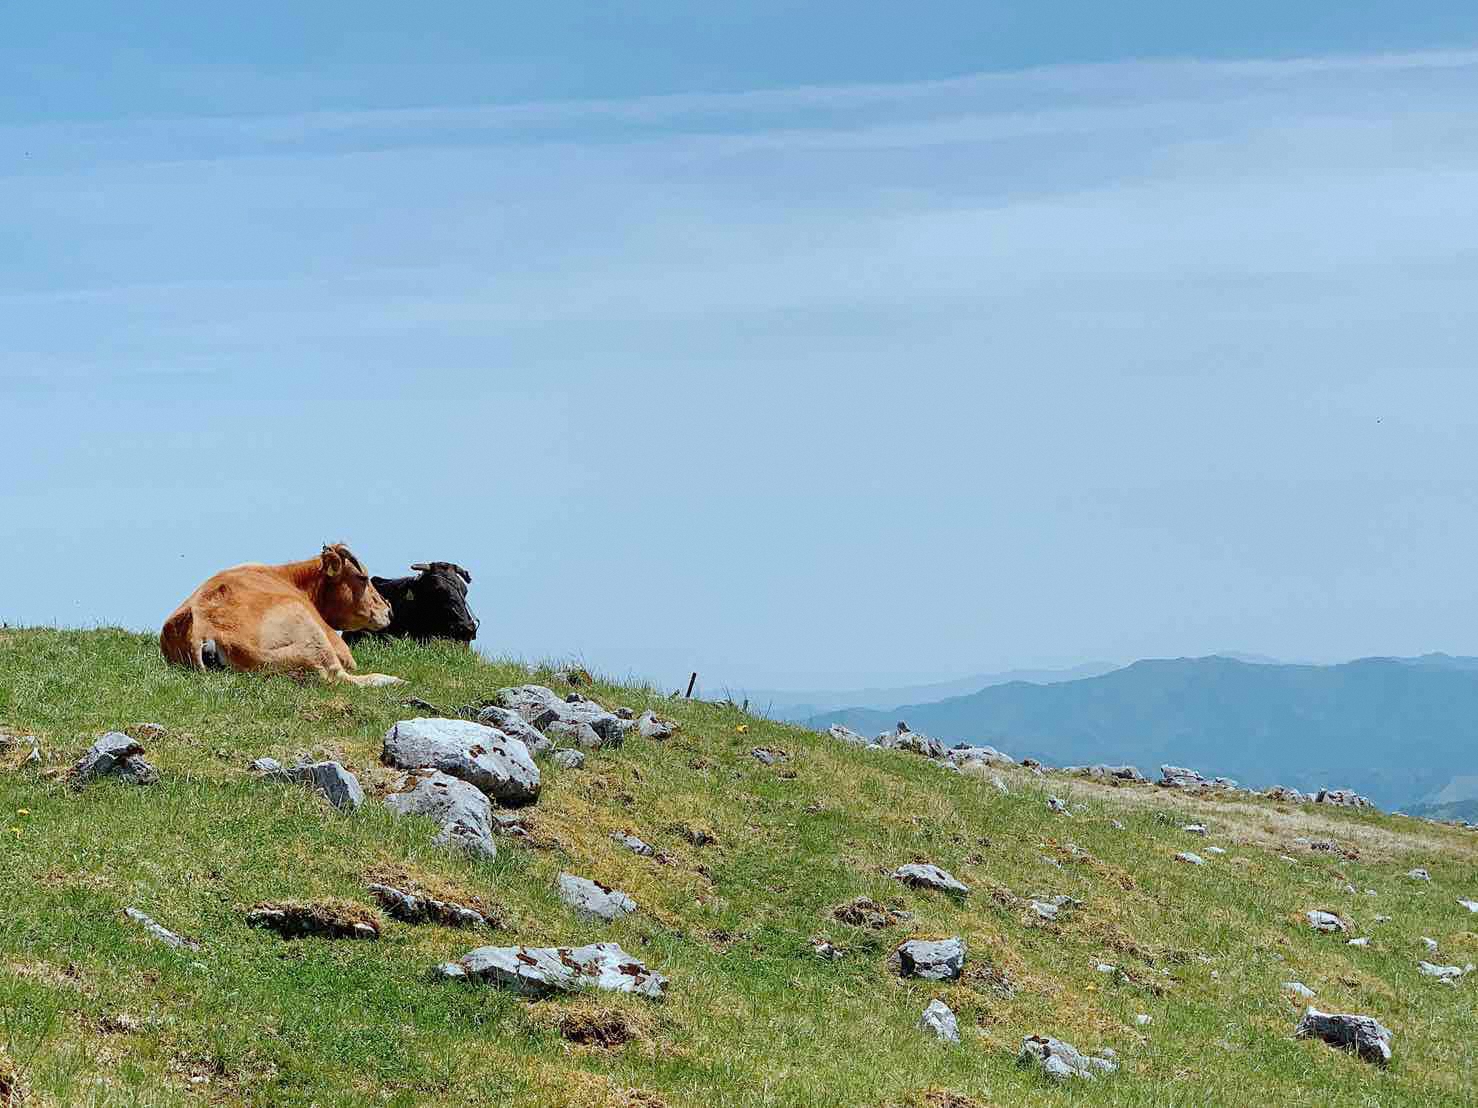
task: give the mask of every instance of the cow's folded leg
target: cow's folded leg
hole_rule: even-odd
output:
[[[381,687],[402,684],[406,683],[404,679],[390,675],[380,674],[355,674],[344,671],[337,675],[337,679],[363,687]]]

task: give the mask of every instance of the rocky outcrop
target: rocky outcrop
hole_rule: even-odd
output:
[[[385,734],[382,760],[385,764],[409,770],[429,767],[471,784],[502,805],[515,806],[531,803],[537,799],[540,787],[540,773],[524,742],[490,726],[463,720],[418,718],[397,723]]]
[[[586,748],[621,745],[628,730],[639,727],[638,721],[625,720],[577,692],[562,698],[547,687],[529,684],[501,689],[497,694],[498,705],[516,712],[530,725],[552,737],[569,741]]]
[[[530,948],[522,946],[477,948],[458,960],[438,967],[439,976],[449,979],[468,980],[502,987],[524,996],[539,997],[561,992],[595,989],[636,994],[661,999],[667,988],[667,979],[649,969],[615,943],[598,943],[575,948],[563,947]]]

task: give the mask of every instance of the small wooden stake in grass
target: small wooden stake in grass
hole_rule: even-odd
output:
[[[685,698],[691,698],[698,674],[695,670],[691,675],[689,683],[685,694]]]

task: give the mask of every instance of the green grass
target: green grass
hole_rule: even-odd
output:
[[[0,1045],[33,1104],[878,1105],[973,1104],[1250,1104],[1447,1105],[1472,1101],[1477,978],[1447,988],[1416,974],[1422,934],[1439,939],[1442,963],[1478,961],[1478,921],[1455,903],[1478,895],[1478,836],[1395,817],[1300,810],[1261,802],[1195,801],[1148,788],[1113,789],[1010,772],[1010,795],[907,754],[869,752],[723,708],[600,683],[593,693],[609,706],[655,707],[684,728],[665,744],[635,737],[569,771],[546,764],[530,842],[501,840],[497,859],[479,862],[432,846],[428,823],[393,818],[377,799],[392,775],[377,763],[381,737],[411,694],[450,709],[531,677],[521,666],[489,664],[462,650],[400,645],[359,649],[360,668],[406,676],[407,689],[349,689],[247,675],[187,673],[165,667],[151,638],[115,631],[0,630],[0,725],[41,739],[41,768],[0,752]],[[664,1003],[600,996],[532,1002],[431,978],[430,968],[481,943],[579,943],[612,938],[672,980]],[[286,941],[244,925],[243,909],[266,899],[340,897],[369,905],[366,877],[387,875],[496,910],[502,925],[488,936],[387,922],[379,942]],[[1292,978],[1316,988],[1321,1009],[1372,1013],[1396,1031],[1394,1063],[1386,1072],[1291,1034],[1298,1010],[1278,990]],[[163,723],[169,735],[146,744],[163,780],[149,789],[105,781],[74,791],[57,775],[103,731],[142,722]],[[250,759],[330,753],[358,772],[372,798],[358,814],[340,815],[304,789],[249,779]],[[1035,1031],[1119,1052],[1122,1072],[1100,1081],[1055,1088],[1014,1061],[1021,1036]],[[903,938],[964,935],[970,948],[964,981],[944,987],[895,979],[885,960]],[[566,868],[629,891],[642,910],[613,926],[581,923],[554,896],[555,875]],[[885,873],[909,860],[932,860],[974,887],[964,903],[899,887]],[[571,1045],[558,1031],[563,1016],[623,1016],[637,1037],[614,1049]],[[831,907],[862,895],[914,912],[914,919],[879,934],[833,921]],[[1308,907],[1337,909],[1375,942],[1363,950],[1297,925]],[[956,1047],[927,1042],[914,1023],[934,995],[958,1013],[964,1041]],[[161,947],[121,915],[131,905],[204,944],[198,953]],[[1021,897],[1058,892],[1086,902],[1055,925],[1030,924]],[[628,828],[671,856],[668,866],[621,851],[608,836]],[[1355,860],[1294,845],[1299,833],[1358,849]],[[747,755],[758,744],[790,751],[790,765],[766,768]],[[1228,849],[1202,869],[1173,862],[1176,850]],[[824,936],[848,952],[838,963],[814,957],[810,940]],[[1071,819],[1047,811],[1048,791],[1073,801]],[[694,848],[680,830],[707,827],[718,842]],[[1177,830],[1191,818],[1211,826],[1209,841]],[[1432,869],[1430,886],[1402,876],[1417,864]],[[1096,973],[1099,960],[1123,967],[1127,981]]]

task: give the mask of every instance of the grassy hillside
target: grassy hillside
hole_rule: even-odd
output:
[[[1051,685],[1012,684],[988,688],[971,695],[883,712],[849,711],[815,717],[807,722],[819,729],[838,721],[870,735],[891,727],[899,719],[942,740],[988,743],[1053,763],[1136,762],[1150,770],[1164,762],[1189,765],[1257,787],[1284,784],[1308,791],[1323,787],[1351,787],[1389,809],[1410,805],[1478,766],[1478,671],[1467,664],[1471,659],[1428,656],[1421,659],[1366,659],[1335,666],[1251,664],[1223,657],[1141,661],[1099,677]]]
[[[1452,1105],[1478,1087],[1474,977],[1447,988],[1417,974],[1423,934],[1439,940],[1442,962],[1478,961],[1478,920],[1455,901],[1478,896],[1478,838],[1396,817],[1314,812],[1252,801],[1194,801],[1146,788],[1115,789],[1007,773],[1010,795],[906,753],[867,751],[712,705],[669,701],[642,690],[597,684],[593,694],[610,706],[655,707],[684,726],[666,743],[633,737],[570,771],[547,762],[529,841],[501,840],[497,859],[482,862],[432,846],[429,822],[393,818],[374,795],[357,814],[342,815],[302,788],[250,779],[249,759],[319,751],[342,759],[375,795],[392,778],[376,758],[406,694],[450,709],[531,675],[451,648],[364,647],[360,664],[409,678],[407,689],[335,689],[274,678],[167,670],[151,639],[119,632],[0,631],[0,725],[40,737],[44,765],[20,765],[29,743],[0,757],[0,1074],[32,1104],[880,1106],[1262,1104]],[[481,943],[581,943],[610,938],[671,979],[665,1002],[598,996],[532,1002],[487,989],[434,980],[427,971]],[[379,942],[288,941],[245,925],[242,910],[264,899],[337,897],[371,907],[365,881],[382,878],[484,905],[501,921],[489,935],[386,922]],[[1291,1034],[1297,1011],[1279,985],[1295,978],[1317,990],[1322,1009],[1372,1013],[1396,1031],[1394,1063],[1386,1072]],[[75,791],[57,776],[104,729],[160,722],[169,733],[146,744],[163,779],[149,788],[105,780]],[[1039,1032],[1119,1053],[1122,1072],[1093,1083],[1055,1088],[1014,1060],[1022,1035]],[[902,939],[955,935],[968,940],[965,978],[952,986],[897,980],[885,960]],[[581,922],[555,897],[555,877],[565,869],[629,891],[641,910],[612,926]],[[964,903],[898,886],[885,873],[911,860],[935,861],[974,888]],[[835,921],[832,908],[862,895],[914,914],[880,933]],[[1364,949],[1307,931],[1298,917],[1314,906],[1337,910],[1374,941]],[[914,1023],[934,996],[959,1014],[962,1044],[928,1041]],[[121,915],[129,905],[202,942],[198,953],[162,947]],[[1021,897],[1064,893],[1085,902],[1052,925],[1034,920]],[[629,829],[670,855],[667,865],[622,851],[609,837]],[[593,1025],[630,1037],[609,1048],[570,1042]],[[747,753],[758,744],[789,751],[790,763],[767,768]],[[1201,868],[1173,861],[1176,851],[1226,848]],[[846,951],[836,962],[812,953],[818,936]],[[1335,841],[1343,854],[1297,844],[1301,835]],[[1047,792],[1070,799],[1071,817],[1048,811]],[[1193,817],[1211,828],[1205,841],[1178,830]],[[1402,876],[1418,864],[1432,870],[1430,885]],[[710,831],[713,845],[692,846],[691,829]]]

